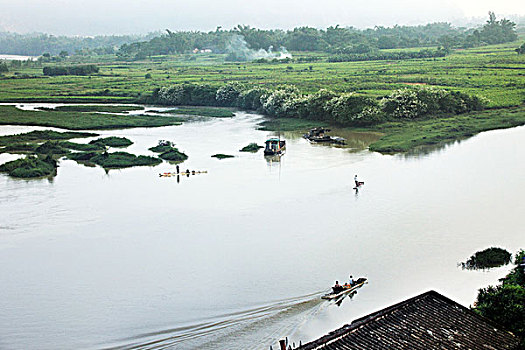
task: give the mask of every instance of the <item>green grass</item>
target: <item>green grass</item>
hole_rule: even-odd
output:
[[[223,154],[215,154],[210,157],[213,157],[219,159],[233,158],[234,157],[233,155]]]
[[[0,165],[0,172],[6,172],[11,176],[17,178],[37,178],[54,175],[56,172],[57,165],[55,160],[50,157],[43,157],[28,156],[28,157],[8,162]]]
[[[406,152],[419,146],[440,145],[454,140],[463,139],[484,131],[507,128],[523,125],[525,125],[525,107],[515,107],[517,108],[497,109],[491,110],[435,119],[431,119],[401,122],[390,122],[378,125],[364,130],[381,132],[386,135],[376,141],[369,146],[369,150],[385,153]]]
[[[89,144],[94,145],[96,145],[100,147],[127,147],[133,144],[133,142],[127,138],[125,137],[120,137],[110,136],[112,137],[101,138],[94,140],[90,141]]]
[[[82,152],[80,153],[70,154],[67,158],[80,162],[85,162],[97,164],[106,169],[115,169],[139,166],[152,166],[160,164],[162,160],[158,158],[143,155],[137,156],[126,152],[102,153],[102,154],[94,152]]]
[[[222,118],[233,117],[234,113],[230,109],[214,107],[189,107],[183,106],[185,107],[179,107],[165,111],[160,113],[167,113],[181,115],[190,115],[210,117],[215,117]]]
[[[162,159],[175,162],[182,162],[188,159],[188,157],[185,153],[181,152],[176,148],[172,148],[172,149],[161,153],[159,156]]]
[[[250,143],[250,144],[244,147],[239,151],[242,152],[257,152],[260,148],[264,148],[264,146],[261,146],[256,143]]]
[[[100,129],[117,129],[139,127],[155,127],[173,125],[180,125],[182,119],[174,117],[162,116],[125,115],[127,116],[105,114],[78,112],[68,112],[68,113],[52,111],[27,111],[18,109],[13,106],[0,106],[0,125],[23,125],[44,126],[61,128],[73,130]]]
[[[68,140],[74,138],[81,138],[98,136],[98,134],[93,133],[71,132],[59,132],[47,130],[42,131],[34,131],[26,133],[12,135],[0,136],[0,146],[3,146],[15,143],[38,142],[42,142],[52,140]]]
[[[323,122],[294,118],[269,118],[259,124],[259,130],[268,131],[279,131],[283,132],[294,131],[306,130],[311,129],[317,127],[321,127],[329,125]]]
[[[477,252],[473,255],[465,262],[461,264],[462,268],[467,269],[485,269],[502,266],[510,263],[512,255],[511,253],[504,249],[495,247],[491,247],[486,249],[482,251]]]
[[[517,55],[515,50],[522,42],[509,43],[455,51],[445,58],[427,59],[330,63],[326,62],[290,63],[224,63],[222,55],[208,55],[193,61],[184,60],[184,55],[155,57],[154,59],[137,62],[118,62],[114,56],[83,58],[84,62],[96,61],[100,68],[100,74],[93,76],[69,76],[43,77],[41,67],[15,69],[6,74],[0,81],[0,101],[8,101],[91,102],[134,102],[143,93],[151,93],[155,88],[182,83],[203,83],[218,87],[227,82],[234,81],[248,85],[274,88],[283,83],[296,85],[303,93],[311,93],[325,87],[339,92],[354,91],[371,97],[384,96],[390,91],[415,84],[429,85],[478,95],[489,99],[491,107],[515,106],[522,104],[525,94],[525,73],[523,69],[525,55]],[[311,56],[327,57],[322,53],[307,53]],[[145,73],[151,73],[152,79],[144,79]],[[36,78],[19,78],[24,74]],[[296,57],[305,56],[304,52]]]
[[[142,110],[145,108],[138,106],[113,106],[91,105],[68,105],[66,106],[58,106],[53,110],[63,112],[93,112],[116,113],[122,113],[130,111]]]

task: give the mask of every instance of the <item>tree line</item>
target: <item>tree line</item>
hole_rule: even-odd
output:
[[[7,32],[0,32],[0,54],[39,56],[45,53],[56,55],[63,51],[73,54],[113,54],[121,46],[126,43],[147,40],[159,35],[159,32],[146,35],[120,35],[85,37],[79,37],[57,36],[39,33],[26,34],[22,34]]]
[[[156,89],[151,95],[143,96],[141,102],[165,105],[195,105],[236,107],[247,110],[254,110],[267,115],[280,118],[300,118],[323,121],[344,126],[362,126],[371,125],[391,120],[408,120],[426,117],[464,113],[471,111],[484,109],[484,101],[478,97],[459,92],[433,88],[417,88],[396,90],[389,95],[379,99],[372,98],[354,93],[337,93],[326,89],[322,89],[313,94],[302,94],[294,85],[284,85],[274,90],[258,87],[245,86],[238,83],[228,83],[218,88],[209,85],[191,84],[181,84]]]
[[[450,23],[436,23],[414,26],[398,26],[388,27],[376,26],[375,28],[362,30],[351,27],[332,26],[325,29],[318,29],[310,27],[298,27],[288,31],[278,29],[268,30],[259,29],[244,25],[240,25],[230,30],[224,30],[219,27],[214,31],[206,32],[181,31],[177,32],[168,31],[164,34],[151,40],[122,45],[117,53],[120,57],[142,59],[154,55],[159,55],[188,53],[195,49],[209,49],[216,53],[228,53],[231,46],[232,37],[241,36],[251,50],[256,50],[285,47],[291,51],[321,51],[336,55],[361,54],[366,54],[382,49],[393,49],[438,46],[445,49],[456,48],[465,48],[491,44],[503,43],[516,40],[515,23],[505,19],[497,20],[493,12],[489,12],[489,20],[481,27],[468,29],[452,27]]]
[[[47,66],[43,68],[43,74],[49,76],[72,75],[77,75],[82,76],[86,75],[95,74],[99,72],[99,67],[95,65],[69,65],[67,66]]]

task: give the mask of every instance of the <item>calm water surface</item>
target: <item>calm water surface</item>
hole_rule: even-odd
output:
[[[180,167],[209,172],[183,179],[157,177],[159,172],[174,171],[173,164],[109,171],[83,166],[63,159],[53,180],[15,180],[0,174],[0,342],[1,349],[99,349],[103,348],[178,349],[267,349],[281,337],[288,336],[293,342],[309,341],[356,318],[412,296],[433,289],[467,306],[474,301],[478,289],[505,275],[508,267],[484,272],[461,271],[456,265],[478,250],[495,245],[514,251],[525,246],[523,223],[525,188],[525,127],[486,133],[422,156],[382,155],[362,149],[370,135],[353,140],[351,149],[312,145],[296,135],[287,135],[287,153],[280,159],[265,159],[261,153],[238,153],[239,149],[251,142],[262,144],[271,133],[255,130],[261,116],[239,113],[235,118],[197,121],[169,127],[104,131],[104,135],[126,136],[135,143],[126,150],[138,154],[153,154],[147,150],[161,139],[173,140],[190,158]],[[336,280],[345,280],[349,274],[368,277],[369,283],[339,306],[318,298]],[[0,134],[24,132],[40,128],[0,126]],[[353,175],[357,173],[366,184],[357,194],[353,189]],[[219,160],[209,157],[216,153],[234,154],[234,159]],[[0,163],[17,157],[0,154]]]

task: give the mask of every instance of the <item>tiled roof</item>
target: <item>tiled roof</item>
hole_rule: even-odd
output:
[[[310,350],[319,349],[328,350],[343,349],[347,350],[352,349],[368,350],[379,349],[479,349],[487,350],[514,349],[519,342],[518,338],[511,333],[502,329],[489,320],[434,291],[430,291],[361,318],[316,340],[301,346],[298,350]]]

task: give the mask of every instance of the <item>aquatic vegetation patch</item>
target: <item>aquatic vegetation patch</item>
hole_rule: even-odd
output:
[[[261,146],[256,143],[251,143],[241,149],[240,152],[257,152],[260,148],[264,148],[264,146]]]
[[[27,156],[27,157],[8,162],[0,165],[0,172],[5,172],[12,177],[21,178],[36,178],[53,175],[56,173],[57,163],[51,156],[42,157],[32,156]]]
[[[157,145],[153,147],[150,147],[149,150],[156,153],[161,153],[166,152],[172,150],[175,146],[175,144],[173,142],[165,140],[159,140]]]
[[[59,155],[64,155],[70,152],[69,151],[69,150],[65,148],[61,147],[58,141],[47,141],[36,147],[34,152],[38,154]]]
[[[48,130],[43,131],[31,131],[31,132],[12,135],[0,136],[0,146],[14,143],[35,142],[53,140],[68,140],[74,138],[79,138],[94,137],[99,135],[94,133],[74,132],[60,132]]]
[[[58,106],[53,109],[46,109],[51,110],[63,112],[94,112],[115,113],[123,113],[131,111],[143,110],[145,108],[138,106],[127,106],[121,105],[123,106],[105,105],[66,105],[62,106]]]
[[[90,141],[89,144],[102,146],[103,147],[127,147],[134,143],[133,142],[127,138],[123,137],[119,137],[111,136],[112,137],[101,138],[94,140]]]
[[[15,106],[0,106],[0,125],[25,125],[55,127],[73,130],[100,129],[118,129],[140,127],[156,127],[174,125],[180,125],[183,119],[170,116],[123,115],[105,114],[85,112],[70,112],[66,113],[57,111],[30,111],[17,109]]]
[[[203,107],[179,107],[177,108],[168,110],[156,113],[165,113],[183,115],[191,115],[208,117],[227,118],[233,117],[234,113],[230,110],[225,108]]]
[[[79,151],[102,151],[105,149],[104,145],[101,145],[97,143],[93,144],[89,143],[85,144],[78,143],[67,141],[60,141],[58,144],[60,147],[72,150]]]
[[[106,152],[102,153],[92,152],[83,152],[79,153],[68,155],[68,158],[77,161],[94,163],[104,168],[109,169],[126,168],[136,166],[152,166],[160,164],[162,160],[158,158],[140,155],[138,156],[125,152],[116,152],[110,153]]]
[[[502,266],[507,264],[511,262],[511,253],[504,249],[495,247],[493,247],[477,252],[469,258],[466,262],[462,262],[461,265],[463,269],[487,269]]]
[[[25,153],[34,152],[34,151],[38,145],[37,144],[27,143],[14,143],[0,148],[0,153]]]
[[[234,156],[233,155],[223,154],[215,154],[210,157],[213,157],[219,159],[234,158]]]
[[[167,151],[160,154],[159,157],[165,160],[172,161],[180,162],[184,161],[189,158],[188,157],[187,155],[175,148],[172,149]]]

